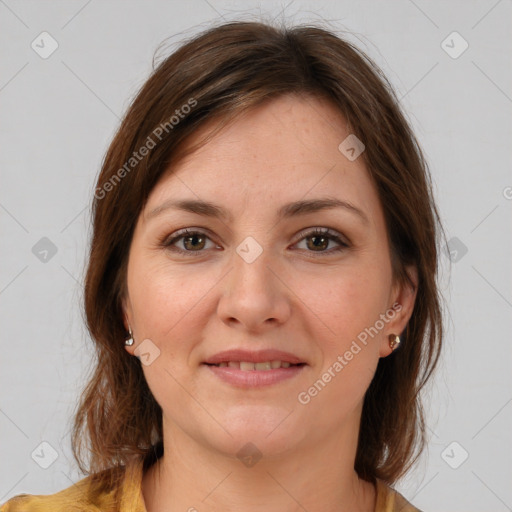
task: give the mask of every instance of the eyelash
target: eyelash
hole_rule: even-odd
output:
[[[315,228],[300,235],[302,236],[294,245],[310,237],[324,237],[341,245],[340,246],[330,250],[316,252],[314,251],[306,251],[315,257],[321,257],[325,255],[330,255],[345,250],[350,247],[344,240],[328,228]],[[179,231],[171,238],[166,236],[161,242],[161,245],[168,250],[189,256],[201,256],[204,250],[194,251],[188,251],[172,246],[179,240],[191,236],[200,235],[212,240],[205,232],[194,230],[185,229],[180,231]]]

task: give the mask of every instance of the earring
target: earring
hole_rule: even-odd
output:
[[[128,346],[132,346],[134,343],[133,335],[131,329],[131,327],[129,327],[129,339],[128,337],[125,341],[125,345]]]
[[[401,342],[400,338],[398,335],[394,334],[390,334],[388,337],[389,341],[389,345],[390,347],[393,351],[397,349],[399,346]]]

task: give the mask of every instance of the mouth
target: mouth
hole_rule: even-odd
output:
[[[224,368],[231,368],[243,371],[267,371],[285,368],[304,366],[307,363],[290,363],[289,361],[274,360],[270,361],[259,362],[241,361],[224,361],[217,363],[203,363],[209,366]]]
[[[232,349],[213,355],[203,362],[202,366],[208,369],[214,377],[231,386],[246,389],[262,388],[284,382],[300,375],[308,364],[302,359],[292,353],[271,349],[255,351],[240,349]]]

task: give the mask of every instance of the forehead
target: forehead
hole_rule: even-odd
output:
[[[211,140],[170,168],[152,191],[145,209],[145,215],[163,201],[171,199],[196,199],[224,205],[236,215],[241,215],[246,208],[259,205],[260,210],[276,208],[283,203],[327,195],[356,203],[372,218],[381,214],[378,195],[361,157],[351,162],[339,149],[339,145],[351,134],[346,121],[337,109],[324,99],[291,95],[277,98],[246,111],[220,130]],[[189,144],[193,144],[211,130],[215,123],[205,125],[190,139]]]

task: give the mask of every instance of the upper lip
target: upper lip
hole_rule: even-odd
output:
[[[237,361],[258,363],[276,360],[287,362],[293,364],[306,363],[302,359],[290,353],[273,349],[269,349],[256,351],[252,351],[241,349],[233,349],[217,353],[203,362],[209,364],[218,364],[222,362]]]

